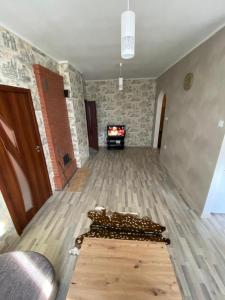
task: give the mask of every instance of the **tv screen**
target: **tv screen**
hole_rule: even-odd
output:
[[[125,135],[125,126],[123,125],[111,125],[107,126],[108,137],[109,136],[115,136],[124,137]]]

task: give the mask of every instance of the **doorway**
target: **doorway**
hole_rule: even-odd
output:
[[[225,200],[224,202],[225,196],[225,171],[224,173],[225,167],[225,135],[224,135],[216,165],[212,179],[207,197],[204,209],[202,215],[202,217],[207,217],[212,213],[220,213],[224,214],[225,212]]]
[[[96,102],[94,101],[89,101],[85,100],[86,117],[87,125],[88,138],[89,142],[89,147],[93,149],[97,150],[99,149],[98,140],[98,134],[97,119]]]
[[[155,128],[154,133],[153,148],[157,148],[160,149],[162,144],[162,140],[164,124],[165,115],[167,100],[167,98],[164,92],[163,91],[159,94],[158,98],[156,111]]]
[[[158,141],[158,149],[162,148],[161,147],[162,138],[164,123],[165,114],[166,104],[166,95],[164,95],[161,111],[160,124],[159,130]]]
[[[0,85],[0,188],[18,234],[21,234],[25,227],[40,208],[51,195],[52,193],[45,160],[32,101],[30,90],[21,88]]]

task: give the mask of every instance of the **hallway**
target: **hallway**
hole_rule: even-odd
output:
[[[74,237],[88,228],[89,222],[86,217],[86,212],[97,205],[104,206],[111,210],[130,212],[137,212],[142,216],[147,215],[154,221],[166,226],[167,230],[164,235],[171,239],[171,244],[168,248],[175,268],[181,290],[185,300],[218,299],[225,299],[225,282],[223,274],[225,274],[225,256],[224,252],[225,246],[225,216],[221,215],[212,216],[208,219],[200,219],[193,210],[188,207],[184,201],[181,193],[174,185],[167,172],[160,164],[158,152],[153,151],[149,148],[128,148],[123,151],[109,151],[102,149],[86,163],[85,168],[91,169],[91,174],[84,189],[81,193],[57,192],[51,197],[38,213],[26,229],[16,249],[38,251],[48,257],[55,267],[60,284],[58,299],[64,299],[75,260],[73,256],[68,256],[68,251],[73,245]]]

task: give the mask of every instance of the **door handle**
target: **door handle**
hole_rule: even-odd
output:
[[[39,152],[41,151],[41,147],[38,145],[36,145],[35,148],[36,151]]]

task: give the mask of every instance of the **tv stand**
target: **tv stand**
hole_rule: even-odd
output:
[[[114,136],[108,136],[107,139],[107,148],[110,149],[124,149],[124,137]]]

